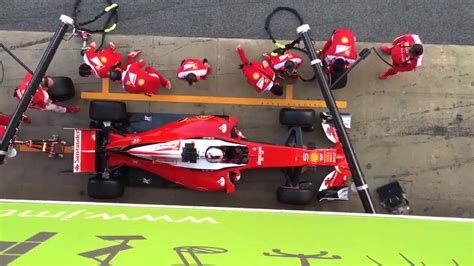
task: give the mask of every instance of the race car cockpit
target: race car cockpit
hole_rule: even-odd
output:
[[[246,164],[248,161],[248,148],[244,146],[208,146],[204,153],[204,158],[208,163],[215,164]],[[199,159],[199,153],[196,148],[195,143],[186,143],[182,150],[181,157],[181,161],[185,163],[198,163]]]
[[[206,150],[205,155],[206,160],[211,163],[237,164],[246,164],[248,161],[248,148],[240,146],[220,146],[218,147],[210,147]]]

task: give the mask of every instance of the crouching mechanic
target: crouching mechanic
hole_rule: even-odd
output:
[[[414,70],[422,65],[423,53],[423,48],[422,43],[419,36],[415,34],[406,34],[395,39],[392,43],[393,47],[385,46],[387,45],[380,46],[380,50],[385,53],[391,55],[392,59],[392,68],[386,71],[379,74],[379,78],[383,80],[387,79],[390,76],[394,75],[399,72],[406,72]]]
[[[155,94],[161,86],[165,87],[167,89],[171,89],[171,85],[170,81],[160,74],[157,70],[150,66],[147,66],[143,71],[142,69],[146,64],[145,60],[141,59],[139,61],[130,63],[124,68],[117,68],[110,71],[109,75],[110,79],[116,82],[121,83],[124,90],[130,93],[134,93],[150,95]]]
[[[181,62],[181,65],[177,73],[177,78],[182,80],[186,80],[190,85],[200,80],[206,79],[209,74],[210,74],[211,70],[210,64],[208,62],[206,58],[201,61],[197,59],[186,59]]]
[[[288,77],[294,79],[298,78],[298,74],[297,70],[302,63],[303,62],[303,58],[296,54],[288,51],[289,48],[283,44],[275,43],[279,47],[270,53],[271,54],[265,53],[262,55],[264,59],[272,68],[274,70],[280,74]]]
[[[59,113],[73,113],[81,111],[79,106],[69,106],[67,107],[53,103],[53,100],[49,98],[48,89],[49,86],[53,86],[54,82],[51,78],[46,76],[41,83],[37,89],[32,99],[30,106],[31,108],[35,109],[51,111]],[[27,73],[21,83],[16,88],[14,96],[19,100],[23,97],[26,89],[27,88],[32,77],[33,74]]]
[[[276,76],[274,71],[269,65],[267,61],[263,61],[262,63],[255,61],[250,62],[246,56],[244,50],[239,44],[236,50],[239,56],[242,63],[240,67],[247,79],[247,82],[254,87],[257,92],[262,93],[267,91],[276,96],[283,96],[283,89],[281,85],[275,80]]]
[[[357,59],[357,53],[355,45],[356,38],[351,30],[347,29],[335,29],[329,39],[328,39],[320,53],[325,69],[326,74],[328,75],[331,81],[336,81]],[[347,82],[347,76],[337,83],[333,89],[344,88]]]
[[[84,63],[80,65],[79,70],[79,74],[83,77],[87,77],[91,75],[94,75],[99,78],[108,78],[109,72],[113,69],[121,65],[122,61],[122,57],[121,54],[115,51],[116,46],[111,42],[109,43],[109,47],[103,49],[99,51],[96,50],[96,43],[92,42],[87,49],[83,57]]]

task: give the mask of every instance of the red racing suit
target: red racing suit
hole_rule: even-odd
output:
[[[275,77],[275,73],[270,66],[264,68],[260,62],[256,61],[249,62],[248,58],[246,57],[245,52],[242,47],[238,47],[237,52],[243,65],[242,71],[247,79],[247,82],[254,87],[257,92],[262,93],[266,91],[270,91],[274,84]]]
[[[144,59],[140,59],[139,61],[128,64],[124,69],[122,73],[122,79],[121,83],[124,90],[130,93],[134,93],[155,94],[161,86],[167,87],[169,81],[157,71],[157,70],[150,66],[146,67],[145,70],[142,70],[146,63]]]
[[[33,97],[30,107],[34,109],[54,111],[60,113],[65,113],[67,110],[67,108],[59,105],[54,104],[50,98],[48,92],[47,93],[48,88],[40,85],[37,89]],[[19,101],[23,96],[27,87],[32,77],[33,74],[27,73],[21,83],[17,86],[16,91],[16,97]]]
[[[197,78],[198,81],[202,79],[206,79],[209,74],[210,74],[211,70],[211,68],[200,60],[196,59],[187,59],[185,60],[184,60],[179,69],[176,75],[178,79],[185,79],[187,75],[191,74],[195,74]]]
[[[356,38],[351,30],[347,29],[336,29],[332,34],[332,35],[327,41],[321,52],[322,56],[320,59],[325,61],[327,66],[326,73],[331,73],[332,71],[331,67],[335,60],[342,57],[346,62],[346,69],[357,60],[357,53],[355,45]]]
[[[264,59],[266,60],[273,69],[274,70],[280,72],[284,72],[284,66],[287,61],[292,61],[295,65],[296,70],[302,64],[303,60],[303,58],[296,54],[286,51],[282,54],[273,53],[269,54],[263,54]],[[297,73],[296,75],[292,75],[291,78],[296,78],[298,77]]]
[[[422,44],[419,36],[415,34],[407,34],[396,38],[392,43],[393,46],[391,48],[387,47],[382,47],[382,50],[384,53],[391,54],[393,67],[386,71],[382,75],[386,77],[393,75],[399,72],[405,72],[414,70],[418,67],[422,65],[423,55],[416,57],[411,57],[409,54],[409,49],[411,45],[418,44]]]
[[[2,138],[7,126],[8,126],[9,122],[10,122],[11,116],[0,114],[0,138]]]
[[[12,117],[12,115],[5,115],[0,113],[0,139],[2,138],[5,131],[6,131],[6,127],[7,127]],[[25,115],[23,115],[22,121],[25,123],[29,124],[30,122],[30,118]]]
[[[120,65],[122,61],[122,57],[121,54],[115,51],[115,46],[111,42],[108,47],[101,50],[97,52],[95,45],[91,44],[87,49],[83,57],[85,64],[89,65],[96,76],[100,78],[108,78],[109,74],[109,71]]]

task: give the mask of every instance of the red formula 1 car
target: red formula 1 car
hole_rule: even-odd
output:
[[[128,122],[125,103],[119,102],[92,101],[90,108],[90,118],[97,123],[94,129],[76,129],[74,135],[74,172],[97,173],[89,180],[88,195],[95,198],[112,198],[121,196],[125,187],[116,175],[122,168],[140,169],[190,189],[206,191],[224,190],[228,193],[232,193],[244,170],[255,168],[284,168],[287,178],[285,185],[279,187],[277,193],[278,200],[283,203],[306,204],[313,198],[314,193],[311,183],[299,181],[299,177],[304,169],[319,166],[334,166],[335,170],[326,177],[320,189],[319,198],[338,199],[347,199],[346,177],[351,175],[341,146],[337,139],[335,129],[330,124],[330,117],[323,114],[323,123],[327,136],[336,142],[335,148],[320,149],[304,146],[302,138],[302,129],[312,128],[316,119],[314,110],[307,110],[285,108],[280,111],[280,122],[290,127],[285,140],[279,145],[267,144],[248,141],[236,127],[238,118],[231,116],[210,116],[206,115],[190,116],[166,124],[157,128],[136,133],[131,133],[125,129]]]

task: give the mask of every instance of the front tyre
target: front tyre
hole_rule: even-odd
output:
[[[96,121],[100,122],[104,121],[117,122],[123,122],[127,120],[127,116],[126,105],[124,102],[116,101],[96,101],[98,100],[90,102],[89,115],[90,119]]]
[[[75,97],[75,88],[73,83],[71,79],[68,77],[58,76],[60,77],[52,77],[50,78],[54,81],[53,85],[48,87],[48,94],[51,100],[56,103],[56,102],[60,102],[69,100]]]
[[[280,109],[279,119],[281,124],[286,126],[293,127],[295,126],[300,127],[306,131],[310,131],[314,130],[314,125],[316,122],[316,112],[312,109],[285,108],[284,108]]]
[[[310,187],[304,186],[288,187],[290,186],[279,186],[277,190],[277,198],[280,203],[288,204],[301,205],[305,205],[311,202],[312,199],[314,195],[313,191]]]

